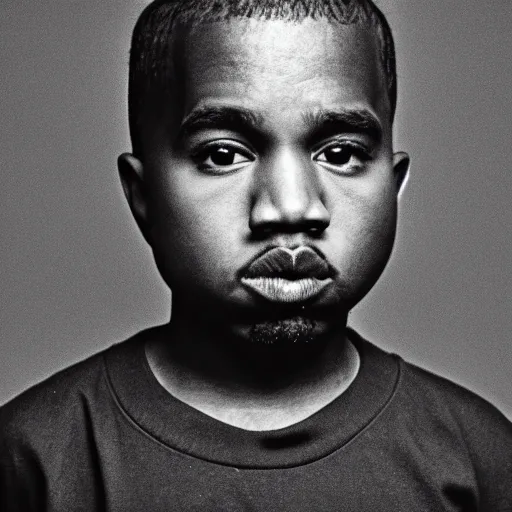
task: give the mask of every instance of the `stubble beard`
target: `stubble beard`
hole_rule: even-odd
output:
[[[295,347],[300,348],[311,347],[314,343],[316,337],[315,330],[316,324],[314,320],[304,317],[298,316],[293,318],[268,321],[263,322],[252,325],[249,334],[249,341],[256,346],[282,349]]]

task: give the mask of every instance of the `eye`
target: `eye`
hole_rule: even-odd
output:
[[[209,144],[194,155],[194,159],[197,163],[199,169],[208,172],[215,174],[224,174],[236,171],[244,167],[255,160],[255,156],[244,147],[238,144],[232,143],[222,143]]]
[[[337,141],[324,146],[313,155],[312,159],[324,167],[335,172],[343,174],[352,174],[364,168],[364,163],[372,158],[369,151],[361,144],[350,141]]]

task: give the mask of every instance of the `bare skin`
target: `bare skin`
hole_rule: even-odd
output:
[[[294,372],[284,370],[280,379],[266,378],[263,371],[252,368],[232,366],[233,358],[224,357],[216,350],[205,365],[205,358],[196,358],[190,361],[188,354],[176,354],[178,344],[163,343],[156,340],[146,346],[147,359],[153,372],[162,386],[176,398],[218,420],[243,429],[259,431],[283,428],[301,421],[323,408],[346,390],[356,376],[359,368],[359,355],[351,342],[347,340],[340,343],[342,351],[333,345],[310,365]]]
[[[345,335],[348,312],[373,286],[389,259],[395,235],[397,196],[408,170],[408,155],[392,152],[392,128],[389,102],[375,36],[366,27],[333,25],[324,20],[298,22],[234,20],[203,25],[183,34],[184,54],[181,73],[185,92],[179,107],[167,106],[153,118],[159,122],[143,129],[144,159],[126,154],[119,158],[121,178],[132,211],[154,253],[159,270],[174,294],[171,322],[145,347],[149,365],[161,385],[172,395],[213,418],[246,430],[270,430],[286,427],[309,417],[346,391],[356,377],[360,363],[357,351]],[[323,254],[334,270],[331,284],[305,305],[284,305],[260,298],[240,282],[240,272],[251,259],[270,247],[311,247]],[[277,334],[283,322],[299,323],[305,318],[312,326],[308,346],[259,347],[250,342],[255,323],[268,321]],[[192,118],[200,119],[190,130],[183,130],[183,124]],[[236,122],[225,114],[226,108],[237,113]],[[250,117],[250,126],[239,121]]]

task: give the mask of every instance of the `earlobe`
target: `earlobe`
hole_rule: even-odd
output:
[[[398,152],[393,154],[393,169],[396,186],[397,193],[398,199],[402,194],[409,178],[410,162],[410,158],[408,154],[404,152]]]
[[[142,162],[130,153],[123,153],[118,158],[118,169],[124,193],[137,224],[147,242],[150,243],[148,236],[149,232],[147,204],[147,199],[145,191],[144,174],[144,170]]]

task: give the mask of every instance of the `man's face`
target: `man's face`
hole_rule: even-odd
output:
[[[236,20],[206,24],[184,32],[179,47],[178,65],[180,97],[171,97],[172,105],[162,105],[159,123],[143,132],[144,158],[142,176],[148,218],[141,219],[161,273],[173,293],[173,303],[185,306],[178,309],[196,318],[219,319],[239,334],[247,334],[252,323],[303,317],[313,318],[319,334],[342,317],[368,292],[380,275],[392,250],[396,221],[396,197],[405,156],[392,154],[390,107],[376,39],[371,31],[356,25],[346,26],[311,20],[295,23],[283,21]],[[261,254],[263,258],[250,265]]]

